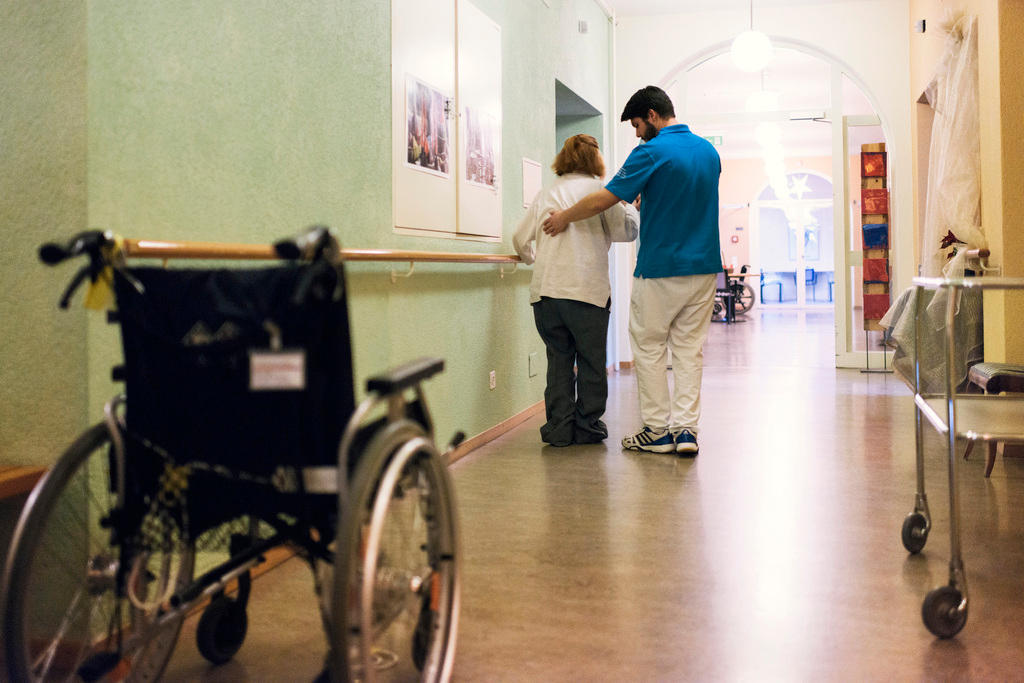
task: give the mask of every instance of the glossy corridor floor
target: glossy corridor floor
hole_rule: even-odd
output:
[[[927,590],[948,582],[949,524],[945,445],[933,429],[925,427],[927,487],[934,528],[922,554],[910,557],[900,542],[901,520],[914,508],[914,411],[910,392],[897,376],[834,369],[832,311],[753,311],[745,324],[713,325],[706,348],[699,458],[621,452],[619,438],[638,426],[635,378],[627,372],[611,377],[606,444],[542,449],[537,417],[454,464],[463,548],[462,609],[454,681],[815,681],[1024,680],[1024,459],[1000,459],[988,481],[983,476],[983,448],[960,468],[964,556],[971,601],[967,625],[955,639],[937,640],[925,629],[919,612]],[[216,669],[200,660],[187,626],[166,676],[169,681],[309,681],[319,668],[324,648],[309,572],[299,560],[292,560],[257,581],[250,604],[250,635],[235,661]]]

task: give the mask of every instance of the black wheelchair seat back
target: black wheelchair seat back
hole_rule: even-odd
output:
[[[261,478],[271,476],[280,464],[297,467],[336,464],[339,438],[354,408],[350,333],[342,267],[318,263],[254,269],[189,269],[135,268],[116,272],[115,289],[124,353],[127,402],[126,415],[129,460],[133,449],[156,447],[179,463],[200,462]]]

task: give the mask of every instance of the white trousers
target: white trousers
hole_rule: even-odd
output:
[[[716,284],[716,274],[656,278],[633,278],[629,328],[638,384],[640,412],[644,425],[654,429],[687,429],[696,435],[700,414],[700,397],[703,363],[703,347],[711,321]],[[667,349],[671,349],[674,386],[671,396],[665,371],[668,363]]]

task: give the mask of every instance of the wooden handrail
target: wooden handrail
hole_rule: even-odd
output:
[[[274,260],[279,258],[271,245],[181,241],[136,240],[125,239],[123,248],[125,255],[131,257],[206,259],[235,259]],[[520,263],[521,259],[515,254],[494,254],[375,249],[341,249],[339,253],[342,261],[417,262],[511,263]]]
[[[404,261],[439,262],[503,263],[520,263],[521,259],[515,254],[492,254],[449,252],[435,252],[400,250],[366,249],[341,249],[340,254],[342,259],[346,261]]]
[[[46,471],[46,467],[32,466],[0,466],[0,500],[2,500],[25,493],[31,490]]]

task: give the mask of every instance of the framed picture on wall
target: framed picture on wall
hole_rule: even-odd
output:
[[[465,176],[467,183],[494,188],[496,172],[496,156],[495,151],[499,142],[497,123],[493,117],[481,110],[473,107],[465,107],[466,153]]]
[[[469,0],[391,0],[391,125],[391,154],[393,225],[396,233],[500,241],[503,227],[502,180],[502,28]]]
[[[406,75],[406,150],[405,161],[406,165],[416,170],[444,177],[450,177],[451,155],[451,139],[448,115],[451,99],[446,94],[411,75]]]

